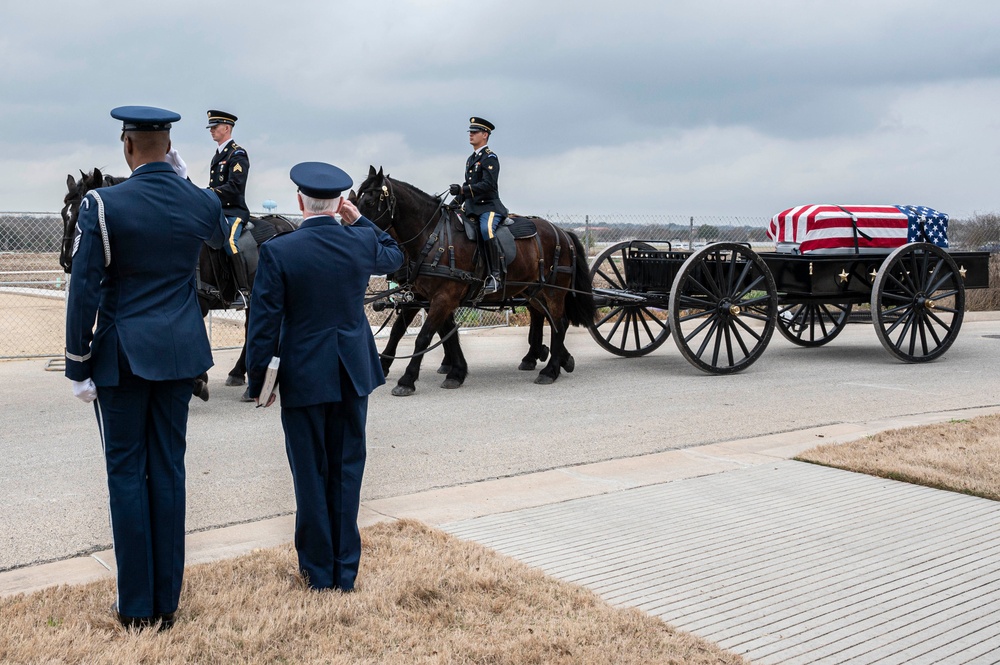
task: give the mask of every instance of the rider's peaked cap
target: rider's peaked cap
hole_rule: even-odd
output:
[[[122,131],[168,131],[171,127],[171,123],[179,121],[182,117],[174,112],[160,108],[145,106],[121,106],[113,109],[110,114],[113,118],[123,121]]]
[[[219,110],[207,110],[208,118],[208,124],[206,128],[210,128],[216,125],[221,124],[234,125],[238,118],[234,114]]]
[[[335,199],[341,196],[342,192],[351,188],[353,184],[351,177],[340,168],[326,163],[318,162],[304,162],[293,166],[290,172],[290,178],[298,187],[300,193],[313,198],[326,200]]]
[[[471,117],[469,131],[483,131],[492,132],[495,128],[494,124],[485,119],[477,117]]]

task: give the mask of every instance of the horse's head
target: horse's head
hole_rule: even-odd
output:
[[[356,194],[352,189],[349,199],[356,204],[360,212],[380,228],[387,231],[392,227],[396,213],[396,199],[393,183],[381,167],[376,173],[374,166],[370,166],[369,174],[359,187]]]
[[[67,193],[64,197],[64,205],[60,212],[64,226],[64,231],[60,255],[60,264],[67,273],[71,271],[72,255],[72,250],[80,206],[84,197],[90,190],[113,185],[121,182],[126,179],[103,174],[99,168],[95,168],[89,173],[80,172],[81,176],[78,181],[71,175],[67,175]]]

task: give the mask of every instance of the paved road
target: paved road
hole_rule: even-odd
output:
[[[463,334],[462,341],[473,371],[461,390],[441,391],[434,369],[441,356],[430,355],[425,376],[413,398],[393,398],[386,387],[376,392],[370,404],[368,466],[363,494],[366,501],[491,478],[841,422],[856,422],[953,409],[1000,405],[1000,320],[967,320],[958,341],[944,358],[931,364],[906,365],[889,358],[869,326],[852,325],[829,346],[814,350],[795,347],[776,334],[761,361],[740,375],[721,377],[705,375],[689,365],[670,342],[646,358],[624,359],[606,354],[582,330],[569,333],[569,346],[577,361],[577,371],[551,386],[533,385],[534,373],[517,372],[516,365],[526,346],[524,329],[501,329]],[[75,400],[60,373],[43,371],[42,360],[0,362],[0,395],[4,424],[0,442],[0,570],[107,548],[110,543],[103,464],[93,411]],[[221,385],[236,353],[222,352],[212,373],[212,401],[193,403],[189,426],[188,475],[188,529],[199,530],[290,513],[295,506],[277,409],[254,409],[237,401],[241,390]],[[390,377],[390,386],[402,370],[396,366]]]

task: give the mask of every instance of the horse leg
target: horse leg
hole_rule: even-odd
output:
[[[444,355],[441,364],[437,370],[437,373],[447,375],[451,373],[456,361],[453,357],[455,345],[449,341],[443,343],[443,347]],[[453,313],[445,323],[443,328],[438,332],[442,339],[447,335],[450,330],[456,327]],[[464,355],[459,362],[464,364]],[[458,346],[458,354],[461,355],[461,350]],[[457,344],[457,332],[454,343]],[[463,382],[466,374],[462,373]],[[447,387],[459,387],[460,383],[457,385]],[[445,387],[442,383],[442,387]]]
[[[244,342],[242,346],[241,353],[234,367],[229,372],[225,384],[227,386],[241,386],[245,384],[246,370],[246,341],[248,329],[249,312],[247,309],[244,325]]]
[[[445,340],[443,344],[445,356],[441,369],[447,362],[448,367],[447,376],[441,385],[442,388],[453,389],[461,387],[468,374],[468,366],[460,345],[459,336],[453,314],[448,316],[444,325],[439,331],[439,335]]]
[[[380,355],[380,360],[383,372],[387,376],[394,359],[398,344],[404,335],[408,327],[415,317],[418,311],[417,309],[405,309],[396,317],[390,330],[390,335],[386,345]]]
[[[522,359],[517,369],[527,371],[534,370],[538,361],[544,362],[548,356],[550,350],[543,344],[543,335],[544,317],[541,311],[529,306],[530,324],[528,337],[529,347],[529,351]]]
[[[400,378],[392,391],[393,396],[408,396],[414,394],[416,381],[419,377],[420,366],[424,352],[429,347],[435,333],[439,332],[450,314],[454,311],[456,301],[449,306],[445,305],[448,299],[444,298],[439,298],[432,302],[424,322],[415,340],[413,356],[408,364],[404,373]]]
[[[548,364],[541,371],[535,381],[536,384],[547,385],[554,383],[559,376],[561,367],[564,365],[566,324],[567,324],[564,316],[558,322],[558,329],[554,325],[550,336],[551,354]]]

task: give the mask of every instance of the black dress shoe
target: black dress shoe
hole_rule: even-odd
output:
[[[162,631],[171,629],[174,625],[175,619],[175,615],[174,611],[169,613],[163,613],[155,615],[154,619],[160,621],[160,625],[159,630]]]
[[[122,626],[128,629],[135,629],[140,630],[151,627],[155,622],[155,617],[136,617],[122,614],[118,610],[117,602],[111,606],[111,611],[114,617],[120,622]]]

